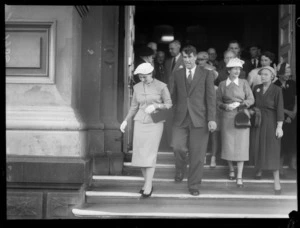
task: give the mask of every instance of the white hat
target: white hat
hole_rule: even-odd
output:
[[[149,73],[153,72],[154,68],[150,63],[143,63],[139,65],[138,66],[135,70],[134,72],[135,76],[137,74],[151,74]]]
[[[244,64],[244,61],[239,59],[240,58],[233,58],[231,59],[230,59],[226,66],[226,67],[230,68],[231,67],[241,67],[242,69],[242,65]]]
[[[259,71],[258,70],[258,75],[260,75],[262,70],[267,69],[272,72],[272,73],[275,77],[276,75],[275,69],[270,66],[264,66],[266,67],[261,67]]]

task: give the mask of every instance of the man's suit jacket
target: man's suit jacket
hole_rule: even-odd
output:
[[[172,65],[173,57],[166,60],[165,63],[165,78],[166,78],[170,93],[171,93],[173,89],[174,81],[173,73],[179,69],[180,69],[184,68],[184,64],[182,55],[182,53],[176,62],[175,66],[174,67],[172,71]]]
[[[187,89],[186,68],[178,69],[180,70],[174,72],[174,87],[172,93],[172,99],[174,107],[174,119],[173,126],[181,126],[188,112],[195,127],[202,127],[207,126],[208,121],[215,121],[216,109],[216,94],[214,86],[214,76],[212,72],[206,69],[197,66],[188,92]]]

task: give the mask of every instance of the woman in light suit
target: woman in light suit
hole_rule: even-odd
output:
[[[144,185],[140,191],[143,197],[150,197],[153,191],[152,182],[155,170],[158,149],[163,131],[164,120],[154,123],[151,117],[151,113],[160,109],[167,109],[171,108],[172,104],[169,91],[166,84],[158,80],[153,78],[153,66],[149,63],[141,63],[136,69],[134,73],[139,75],[140,82],[135,85],[131,106],[125,119],[120,126],[120,130],[124,133],[127,123],[130,118],[134,117],[133,151],[132,160],[132,165],[134,166],[141,167],[142,173],[145,180]]]
[[[235,127],[235,117],[238,112],[238,109],[243,108],[241,109],[247,108],[254,104],[254,96],[247,81],[238,77],[242,68],[244,61],[237,58],[234,58],[229,61],[226,66],[229,72],[229,76],[226,81],[222,81],[219,85],[217,92],[217,105],[222,110],[221,115],[221,137],[222,147],[221,158],[228,161],[229,169],[229,174],[228,178],[231,180],[235,179],[235,175],[233,161],[237,162],[237,175],[236,179],[237,187],[243,187],[242,175],[244,162],[249,159],[249,139],[250,133],[249,128],[243,128],[239,129]]]

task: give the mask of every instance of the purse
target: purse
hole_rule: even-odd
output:
[[[155,123],[162,121],[167,119],[168,114],[170,110],[168,109],[160,109],[162,110],[157,110],[154,112],[153,112],[150,114],[153,121]]]
[[[239,110],[235,117],[234,122],[236,128],[250,128],[251,126],[251,124],[249,116],[245,113],[244,109],[240,109],[242,110]]]

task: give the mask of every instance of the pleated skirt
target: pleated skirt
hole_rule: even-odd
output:
[[[155,167],[157,158],[157,155],[162,135],[164,123],[163,122],[155,123],[142,123],[138,121],[134,121],[133,145],[132,166],[143,167]]]

